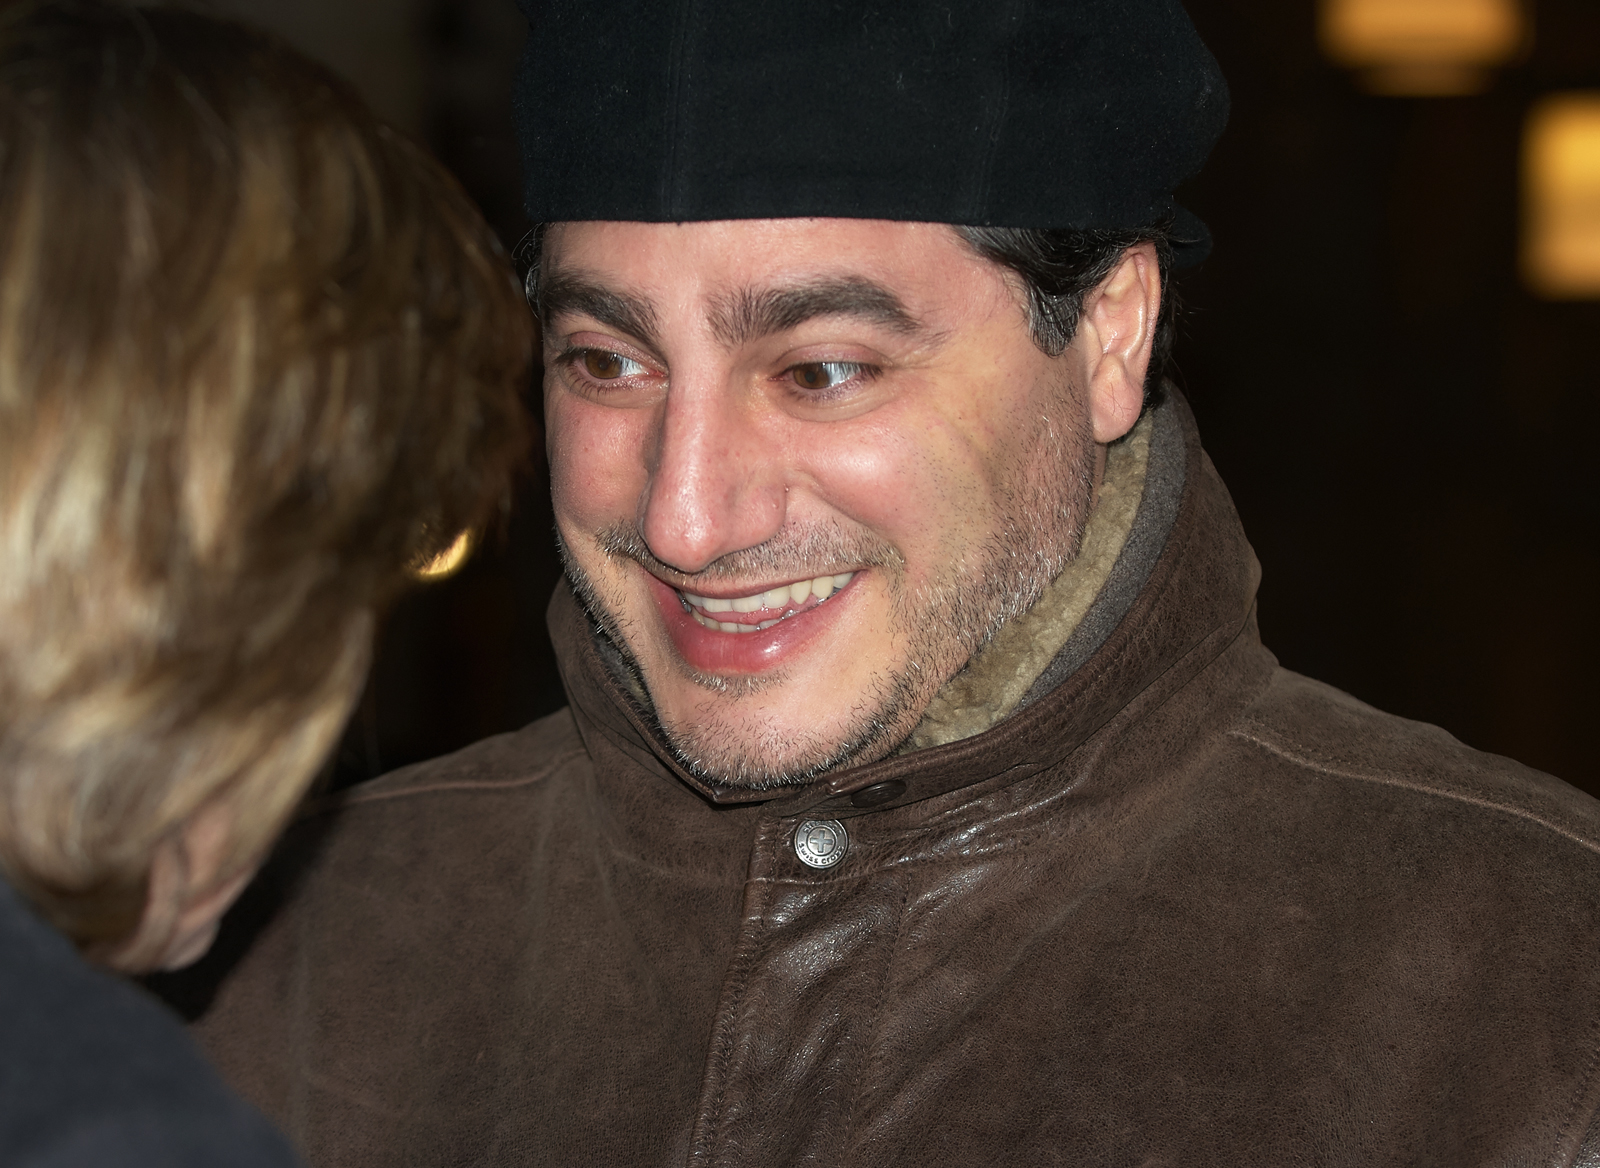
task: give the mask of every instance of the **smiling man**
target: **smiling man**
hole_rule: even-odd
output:
[[[638,670],[651,709],[682,765],[708,784],[760,790],[805,782],[845,764],[874,761],[904,742],[939,690],[1003,624],[1029,610],[1077,552],[1109,443],[1124,436],[1139,416],[1161,294],[1156,246],[1147,242],[1121,254],[1065,351],[1053,356],[1031,342],[1015,279],[947,226],[825,218],[681,224],[567,223],[546,234],[539,301],[546,323],[546,397],[556,510],[571,581],[608,638]]]
[[[1256,562],[1180,394],[1161,378],[1172,331],[1168,272],[1205,252],[1205,232],[1171,197],[1220,133],[1227,101],[1215,66],[1175,1],[525,0],[532,28],[518,95],[536,259],[528,290],[543,323],[545,412],[556,522],[568,572],[549,614],[571,708],[515,733],[360,787],[308,818],[244,911],[284,902],[200,1026],[219,1063],[323,1165],[1600,1164],[1600,808],[1571,788],[1279,668],[1255,631]]]

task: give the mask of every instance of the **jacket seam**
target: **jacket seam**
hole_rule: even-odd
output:
[[[1589,1026],[1589,1052],[1579,1083],[1557,1133],[1557,1163],[1565,1168],[1576,1164],[1578,1156],[1584,1151],[1582,1144],[1600,1110],[1600,1101],[1596,1100],[1595,1080],[1596,1072],[1600,1067],[1600,1019],[1592,1019]],[[1574,1125],[1587,1104],[1587,1121],[1580,1130]]]
[[[1244,730],[1235,729],[1228,732],[1231,736],[1251,743],[1285,760],[1322,773],[1352,780],[1388,786],[1444,800],[1473,806],[1526,820],[1594,853],[1600,854],[1600,843],[1567,829],[1536,812],[1492,800],[1444,790],[1421,783],[1407,781],[1397,776],[1361,772],[1353,769],[1329,764],[1266,740]]]
[[[866,1101],[861,1091],[863,1077],[869,1083],[879,1082],[878,1070],[880,1041],[883,1031],[883,1006],[904,936],[906,921],[906,908],[910,895],[910,883],[902,874],[896,873],[902,891],[896,913],[896,930],[890,942],[883,970],[873,1002],[872,1031],[864,1056],[858,1063],[850,1084],[850,1098],[855,1100],[846,1139],[840,1141],[840,1148],[854,1148],[861,1113]],[[843,1161],[851,1163],[855,1159]]]
[[[700,1160],[714,1164],[717,1158],[715,1146],[723,1121],[734,1034],[751,985],[751,975],[769,944],[769,932],[766,926],[770,890],[774,882],[765,876],[752,876],[749,882],[751,893],[760,893],[760,909],[755,919],[754,943],[747,952],[740,954],[736,949],[727,989],[730,994],[725,1011],[720,1004],[714,1017],[714,1026],[705,1079],[716,1076],[716,1090],[710,1105],[701,1112],[704,1125],[698,1139],[691,1136],[690,1163]],[[755,842],[756,851],[768,842],[768,832],[764,829]],[[741,916],[741,936],[749,918]]]
[[[586,753],[582,748],[574,748],[550,761],[543,767],[533,773],[512,778],[495,780],[483,779],[441,780],[391,791],[364,792],[346,795],[331,802],[339,806],[346,806],[379,802],[420,795],[454,791],[487,791],[506,790],[542,781],[566,764]],[[322,811],[332,808],[317,805],[312,811]]]
[[[1406,781],[1398,776],[1359,772],[1351,768],[1334,766],[1311,757],[1303,751],[1293,751],[1240,728],[1229,731],[1231,736],[1250,743],[1292,763],[1326,774],[1357,781],[1378,784],[1500,813],[1525,820],[1594,853],[1600,853],[1600,845],[1532,811],[1495,801],[1440,789],[1420,783]],[[1587,1053],[1572,1096],[1563,1114],[1556,1134],[1554,1163],[1570,1168],[1582,1150],[1581,1144],[1589,1124],[1580,1132],[1576,1126],[1579,1116],[1587,1112],[1591,1124],[1600,1111],[1600,1100],[1596,1099],[1596,1073],[1600,1068],[1600,1019],[1591,1019],[1588,1029]]]

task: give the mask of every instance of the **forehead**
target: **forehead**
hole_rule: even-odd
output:
[[[700,306],[732,293],[824,280],[869,282],[887,289],[916,314],[936,317],[1013,300],[1006,270],[976,253],[946,224],[846,219],[810,218],[671,223],[591,221],[553,224],[545,236],[541,260],[542,278],[576,277],[640,297],[666,308]]]

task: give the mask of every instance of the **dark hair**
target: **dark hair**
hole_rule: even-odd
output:
[[[1022,280],[1027,294],[1031,333],[1037,346],[1049,356],[1059,356],[1075,336],[1086,296],[1109,276],[1128,249],[1146,241],[1155,244],[1163,293],[1144,393],[1146,407],[1156,402],[1173,341],[1175,308],[1169,277],[1172,255],[1170,224],[1162,223],[1139,230],[1082,230],[971,226],[957,225],[954,230],[980,255],[1016,273]]]

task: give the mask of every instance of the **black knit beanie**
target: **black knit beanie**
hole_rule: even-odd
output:
[[[531,24],[515,95],[528,213],[537,222],[592,219],[665,221],[824,216],[1043,228],[1128,229],[1172,220],[1179,261],[1198,258],[1209,245],[1204,226],[1173,203],[1172,188],[1198,170],[1226,122],[1229,97],[1218,67],[1177,0],[518,0]]]

